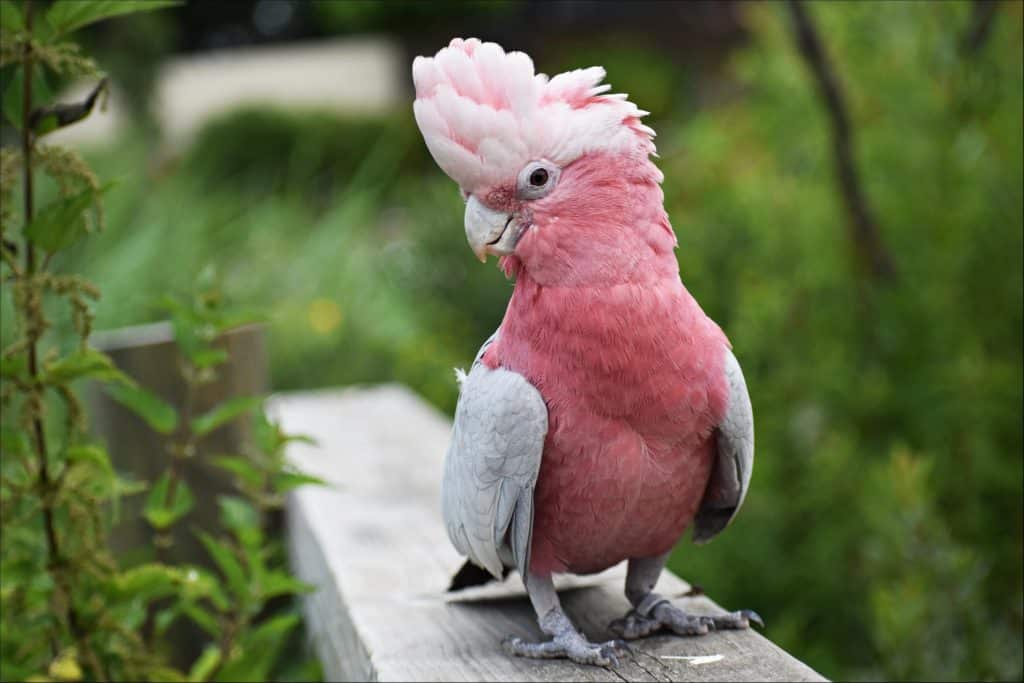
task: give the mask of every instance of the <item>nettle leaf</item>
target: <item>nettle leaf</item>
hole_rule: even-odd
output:
[[[81,445],[68,448],[66,455],[68,461],[72,463],[83,463],[95,466],[103,472],[110,475],[114,475],[114,471],[110,461],[109,453],[103,448],[97,445]]]
[[[221,509],[220,519],[223,525],[231,531],[238,540],[243,550],[250,572],[254,579],[259,580],[264,570],[263,545],[263,539],[259,514],[252,504],[245,500],[234,496],[220,496],[217,501]]]
[[[202,567],[191,565],[183,565],[181,568],[183,581],[180,588],[182,600],[194,602],[207,598],[218,610],[224,611],[228,610],[230,605],[218,576],[214,573]]]
[[[132,411],[144,420],[152,429],[162,434],[169,434],[175,430],[178,424],[178,413],[172,406],[148,391],[136,385],[106,385],[105,390],[112,398]]]
[[[270,670],[288,640],[287,635],[299,624],[300,618],[297,614],[284,614],[266,620],[244,634],[240,644],[241,656],[232,658],[224,667],[216,679],[223,681],[246,680],[267,680],[270,675]]]
[[[143,511],[144,516],[154,529],[161,530],[168,528],[191,510],[194,504],[194,498],[185,480],[178,480],[172,494],[170,472],[165,472],[152,487]]]
[[[180,611],[188,617],[209,635],[214,638],[220,638],[222,634],[217,618],[207,609],[193,602],[186,601],[181,603],[180,607]]]
[[[248,325],[260,323],[265,323],[269,321],[269,316],[262,312],[254,309],[238,309],[225,311],[213,316],[213,322],[218,332],[221,333]]]
[[[184,673],[171,667],[158,665],[147,669],[147,678],[155,683],[184,683],[188,680]]]
[[[211,644],[206,647],[202,653],[193,664],[189,672],[188,677],[189,681],[197,682],[206,681],[219,663],[221,658],[220,647],[215,644]]]
[[[216,539],[203,531],[197,531],[198,537],[215,563],[226,579],[229,587],[234,594],[245,601],[249,595],[249,587],[244,570],[231,547],[224,540]]]
[[[72,32],[99,21],[121,15],[150,11],[182,4],[180,0],[59,0],[51,6],[44,19],[54,37]]]
[[[3,104],[2,109],[4,117],[18,130],[22,129],[24,123],[23,98],[24,70],[15,67],[3,95]],[[33,100],[40,101],[51,101],[54,95],[43,70],[37,70],[32,79],[32,88]]]
[[[16,456],[23,455],[29,453],[30,448],[28,436],[23,429],[16,429],[7,425],[0,425],[0,450],[5,454]]]
[[[178,568],[158,563],[148,563],[126,570],[117,575],[114,580],[114,587],[118,596],[136,598],[147,602],[160,598],[177,594],[182,580],[182,572]]]
[[[229,400],[217,406],[208,412],[193,419],[191,424],[193,432],[199,436],[203,436],[220,426],[238,417],[251,411],[260,405],[264,400],[262,396],[252,396],[248,397],[237,397]]]
[[[87,378],[107,382],[118,382],[124,385],[133,384],[132,380],[116,368],[111,358],[98,350],[90,348],[77,350],[57,360],[47,363],[43,369],[43,381],[50,384],[62,384],[83,378]]]
[[[13,32],[19,31],[25,28],[24,18],[20,8],[11,0],[0,0],[0,28]]]
[[[95,203],[99,195],[109,188],[109,184],[96,190],[89,188],[71,196],[57,199],[45,206],[34,218],[25,231],[26,237],[36,245],[52,253],[68,247],[87,234],[84,212]]]
[[[190,359],[195,366],[199,368],[204,368],[215,367],[227,361],[230,356],[226,350],[214,348],[199,349]]]
[[[18,378],[27,376],[27,356],[23,353],[20,353],[7,356],[0,356],[0,376],[10,378]]]
[[[221,455],[211,459],[212,464],[233,474],[248,487],[258,487],[262,485],[264,474],[254,463],[247,458],[241,455]]]
[[[98,98],[108,90],[109,78],[103,77],[86,98],[80,102],[56,104],[34,110],[30,116],[30,126],[37,136],[42,136],[82,120],[91,113]]]
[[[298,472],[281,472],[273,476],[273,486],[275,491],[279,493],[286,493],[300,486],[307,485],[316,485],[327,486],[328,482],[316,476]]]
[[[221,511],[221,521],[229,530],[236,531],[250,527],[259,528],[259,516],[252,504],[241,498],[233,496],[219,496],[218,501]]]
[[[282,595],[296,595],[314,592],[316,587],[295,578],[284,571],[272,571],[262,578],[260,589],[260,598],[266,600]]]
[[[265,412],[261,412],[255,416],[253,427],[254,437],[257,445],[264,453],[271,454],[275,453],[283,446],[290,442],[300,442],[312,445],[317,445],[316,439],[305,435],[293,435],[285,434],[277,423],[269,419]]]

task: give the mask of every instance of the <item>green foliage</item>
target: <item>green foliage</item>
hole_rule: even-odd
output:
[[[162,434],[170,434],[176,429],[179,418],[174,408],[155,395],[141,387],[133,384],[107,384],[104,389],[111,397],[140,417],[154,430]]]
[[[78,0],[59,0],[50,6],[44,17],[44,28],[50,32],[50,38],[56,38],[75,31],[102,20],[122,15],[161,9],[181,4],[181,0],[93,0],[89,2]]]
[[[967,4],[818,4],[810,6],[849,98],[859,169],[900,276],[891,285],[873,285],[857,268],[831,164],[828,122],[807,69],[795,51],[783,8],[762,7],[748,14],[757,39],[729,65],[748,96],[696,115],[686,127],[659,137],[667,202],[678,234],[683,280],[730,336],[751,386],[759,450],[751,493],[735,525],[704,552],[681,547],[673,565],[726,604],[757,606],[778,642],[830,676],[917,678],[1021,678],[1021,425],[1022,273],[1021,20],[1019,8],[999,11],[984,52],[969,58],[958,47],[969,18]]]
[[[86,210],[93,206],[97,200],[97,193],[90,188],[69,197],[55,200],[43,208],[26,228],[24,232],[26,238],[42,249],[52,253],[71,246],[87,234],[85,214]]]
[[[167,6],[167,2],[58,2],[46,8],[5,2],[0,4],[5,118],[19,130],[20,150],[4,148],[0,157],[3,322],[0,358],[0,539],[0,662],[5,680],[268,680],[277,676],[279,656],[301,619],[292,609],[268,605],[311,590],[288,575],[282,548],[263,533],[268,511],[280,506],[283,493],[297,482],[317,482],[285,466],[283,448],[292,438],[264,418],[251,455],[230,455],[235,463],[254,457],[260,478],[241,489],[246,496],[221,499],[225,537],[197,530],[219,574],[200,567],[163,561],[172,541],[171,529],[186,520],[196,501],[180,471],[181,461],[195,455],[197,442],[222,425],[263,408],[259,397],[232,398],[202,415],[182,414],[120,371],[108,356],[88,345],[98,288],[79,275],[50,269],[55,255],[63,266],[103,222],[100,198],[106,189],[76,151],[39,145],[40,136],[88,116],[106,84],[103,78],[84,103],[66,105],[47,103],[46,74],[93,74],[96,66],[71,43],[57,43],[58,38],[107,17]],[[142,513],[155,532],[138,561],[111,556],[106,537],[122,496],[140,494],[148,485],[119,477],[104,446],[91,441],[76,389],[84,379],[95,383],[171,441],[166,452],[144,455],[168,461],[166,471],[150,487]],[[216,379],[217,368],[229,358],[216,342],[225,331],[260,318],[250,311],[226,307],[220,295],[208,289],[185,302],[167,299],[182,357],[180,365],[189,392]],[[185,673],[174,668],[162,638],[178,620],[191,621],[208,634],[211,643]],[[38,211],[36,187],[18,176],[26,160],[30,177],[47,176],[53,198]],[[11,208],[16,189],[21,189],[21,213]]]

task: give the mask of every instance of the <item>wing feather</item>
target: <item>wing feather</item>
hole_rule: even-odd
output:
[[[716,456],[709,482],[694,522],[693,540],[698,543],[706,542],[725,529],[738,512],[748,490],[753,467],[754,451],[754,428],[750,398],[739,363],[731,351],[726,349],[725,373],[729,388],[729,401],[726,414],[716,430]]]
[[[533,522],[533,498],[547,427],[547,409],[539,391],[520,374],[501,368],[491,369],[480,362],[483,352],[498,337],[496,332],[481,348],[468,375],[463,377],[450,446],[446,457],[442,491],[442,507],[449,538],[457,550],[500,579],[503,574],[503,557],[509,557],[524,576],[529,562],[529,551]]]

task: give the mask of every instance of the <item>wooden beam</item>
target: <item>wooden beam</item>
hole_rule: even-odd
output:
[[[288,432],[311,435],[319,444],[293,443],[287,456],[297,465],[332,482],[330,487],[303,487],[292,493],[287,506],[288,544],[294,572],[319,589],[304,601],[308,627],[328,680],[430,681],[587,681],[752,680],[821,681],[823,677],[754,631],[718,632],[694,639],[661,634],[634,642],[635,655],[625,657],[618,668],[585,667],[558,660],[543,661],[514,658],[504,654],[499,643],[507,634],[537,640],[542,638],[518,576],[512,575],[504,583],[450,595],[444,589],[463,560],[449,544],[440,515],[439,493],[443,459],[450,431],[449,419],[398,384],[367,388],[274,396],[269,408]],[[570,617],[593,641],[610,639],[606,624],[629,609],[623,594],[624,564],[593,577],[561,577],[562,601]],[[706,596],[685,597],[689,584],[666,571],[657,589],[692,612],[711,614],[722,610]]]

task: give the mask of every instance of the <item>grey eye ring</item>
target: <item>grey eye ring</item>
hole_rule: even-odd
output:
[[[532,200],[542,198],[551,192],[557,183],[560,172],[559,168],[551,162],[542,159],[527,163],[518,174],[517,183],[517,194],[520,199]]]

